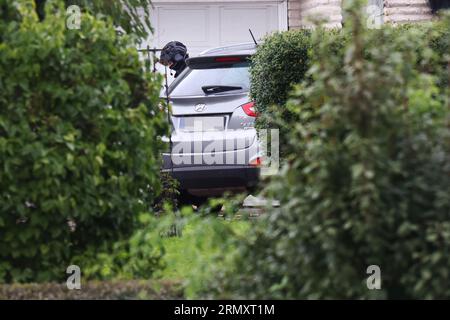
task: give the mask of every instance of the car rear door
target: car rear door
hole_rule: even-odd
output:
[[[183,74],[183,78],[178,80],[171,88],[169,94],[172,107],[172,119],[175,130],[172,136],[174,154],[183,153],[188,157],[193,157],[197,154],[224,153],[243,151],[255,143],[256,132],[253,126],[255,119],[246,115],[241,106],[249,102],[249,63],[248,56],[221,56],[217,57],[204,57],[189,59],[188,64],[189,69]],[[236,155],[228,154],[229,158],[235,157],[234,164],[243,164],[242,161],[236,161]],[[247,162],[249,157],[248,153],[245,157]],[[228,164],[225,159],[222,164]],[[197,160],[195,164],[201,164]]]

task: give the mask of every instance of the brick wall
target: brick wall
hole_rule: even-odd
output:
[[[341,0],[288,0],[288,21],[289,29],[294,29],[304,27],[310,27],[312,24],[307,17],[322,17],[328,20],[327,26],[332,27],[341,26],[342,17],[341,10]],[[384,21],[394,23],[412,22],[430,20],[432,16],[431,11],[429,7],[428,0],[384,0]]]
[[[300,12],[301,4],[302,0],[289,0],[288,3],[288,23],[289,29],[301,28],[301,20],[300,16],[301,10]]]
[[[402,23],[406,22],[425,21],[431,19],[431,10],[429,6],[428,0],[385,0],[385,5],[384,12],[385,22]]]
[[[309,17],[316,18],[322,18],[327,20],[326,26],[330,27],[341,26],[341,22],[342,18],[341,13],[341,0],[289,0],[288,5],[288,14],[289,28],[292,29],[303,27],[309,27],[312,25]]]

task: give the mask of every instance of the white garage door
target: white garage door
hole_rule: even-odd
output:
[[[272,0],[253,0],[241,1],[231,0],[189,1],[153,0],[152,23],[154,30],[154,34],[148,42],[151,47],[162,48],[167,42],[175,40],[183,42],[188,48],[190,56],[195,56],[205,49],[220,46],[253,41],[247,29],[251,29],[257,39],[261,39],[264,35],[274,31],[287,29],[287,8],[286,1]]]

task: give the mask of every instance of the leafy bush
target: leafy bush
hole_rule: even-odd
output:
[[[257,119],[257,128],[278,128],[280,131],[280,155],[283,161],[287,152],[287,146],[284,142],[290,140],[290,126],[285,126],[284,122],[296,123],[298,120],[295,113],[290,112],[285,106],[286,102],[289,98],[289,94],[295,85],[304,81],[310,81],[311,79],[307,77],[307,72],[311,65],[311,54],[314,50],[310,30],[294,30],[283,32],[268,36],[258,48],[256,54],[252,57],[251,78],[251,96],[256,103],[258,112],[260,116]],[[329,30],[334,36],[335,42],[330,43],[329,54],[332,56],[340,53],[342,48],[346,41],[342,32],[338,30]]]
[[[305,77],[306,72],[309,67],[309,59],[308,52],[311,48],[311,42],[310,31],[304,30],[290,31],[277,33],[265,38],[255,54],[252,58],[251,79],[251,95],[256,103],[259,112],[264,115],[269,113],[269,108],[274,104],[280,106],[285,104],[293,84],[301,82]],[[270,116],[263,118],[260,122],[261,127],[270,125]]]
[[[149,213],[143,213],[138,216],[138,223],[133,233],[125,239],[114,242],[112,246],[108,244],[101,246],[90,246],[82,254],[71,259],[71,264],[79,266],[82,271],[84,280],[119,280],[148,279],[158,270],[164,268],[163,258],[165,250],[163,246],[161,234],[166,231],[168,216],[161,219]]]
[[[124,31],[132,35],[136,35],[135,41],[139,42],[150,35],[151,30],[150,17],[150,0],[144,0],[100,1],[82,0],[63,0],[66,8],[72,5],[78,5],[83,12],[89,12],[93,14],[100,14],[109,16],[117,27],[119,27]],[[39,18],[44,19],[45,15],[45,6],[47,3],[51,3],[52,0],[34,0]]]
[[[360,1],[349,1],[346,8],[349,19],[345,32],[352,36],[342,55],[329,56],[328,51],[334,37],[319,29],[313,34],[314,62],[309,72],[314,81],[298,86],[288,104],[289,110],[297,115],[299,122],[291,125],[289,164],[268,188],[268,194],[281,201],[280,208],[273,209],[269,217],[247,233],[247,241],[242,241],[234,264],[212,283],[205,295],[226,298],[388,298],[450,298],[448,266],[450,262],[450,157],[449,96],[436,86],[438,76],[426,72],[417,66],[430,64],[437,57],[416,54],[419,47],[426,51],[430,44],[414,30],[401,32],[389,27],[369,32],[361,21]],[[381,270],[381,290],[369,290],[365,283],[369,276],[366,271],[369,265],[378,265]],[[450,18],[442,22],[450,31]]]
[[[169,205],[176,209],[179,206],[178,199],[180,193],[179,188],[179,182],[174,178],[173,178],[171,174],[163,171],[160,175],[161,181],[162,190],[165,190],[159,196],[159,197],[155,199],[155,204],[153,208],[154,212],[158,213],[163,211],[165,205]]]
[[[284,32],[276,33],[265,38],[254,56],[251,71],[251,95],[256,102],[260,116],[257,120],[257,127],[262,128],[277,127],[280,131],[280,153],[284,159],[288,152],[287,145],[290,138],[290,128],[299,121],[297,114],[290,112],[285,105],[294,86],[304,81],[312,81],[306,74],[310,67],[319,42],[313,43],[311,39],[311,30],[291,30]],[[446,56],[450,50],[448,31],[443,23],[415,23],[396,26],[385,25],[390,31],[385,38],[379,38],[373,37],[374,45],[383,46],[385,41],[394,42],[398,51],[409,50],[403,44],[395,42],[396,38],[407,32],[413,32],[415,36],[421,38],[426,47],[414,47],[415,53],[421,57],[417,59],[417,66],[425,72],[437,74],[436,82],[440,90],[446,90],[449,83]],[[327,34],[331,37],[327,49],[327,54],[331,57],[344,54],[343,47],[349,42],[349,33],[345,33],[340,30],[328,30]],[[364,52],[365,58],[370,59],[370,53]],[[432,54],[433,59],[429,59]]]
[[[448,27],[445,22],[445,19],[448,19],[449,12],[448,14],[442,16],[444,20],[438,23],[434,23],[426,26],[425,39],[427,39],[430,47],[437,55],[436,64],[433,65],[435,71],[438,75],[439,80],[438,85],[440,89],[445,90],[449,88],[450,82],[448,71],[449,67],[448,63],[450,52],[450,39]]]
[[[191,207],[183,207],[179,215],[175,220],[173,215],[166,215],[169,219],[165,220],[162,224],[166,229],[175,223],[180,231],[178,237],[164,237],[161,241],[164,248],[163,267],[154,274],[156,278],[180,280],[184,290],[185,297],[189,299],[196,298],[198,294],[210,280],[214,278],[224,265],[229,265],[233,260],[234,255],[238,253],[236,249],[238,242],[244,239],[250,224],[246,215],[236,214],[237,208],[241,202],[240,197],[221,199],[215,199],[207,206],[201,207],[195,214]],[[220,216],[210,212],[210,208],[220,204],[225,205]]]
[[[48,281],[65,278],[65,271],[72,258],[90,250],[110,248],[112,243],[126,239],[135,229],[138,213],[147,212],[160,190],[159,175],[162,142],[157,138],[166,132],[165,118],[157,106],[160,84],[160,78],[144,73],[135,48],[129,37],[118,37],[109,19],[99,20],[84,12],[80,30],[68,30],[65,26],[65,10],[61,1],[48,1],[46,19],[39,23],[32,1],[12,1],[0,0],[0,250],[0,282]]]
[[[415,36],[421,38],[424,43],[426,44],[425,47],[418,47],[414,49],[416,54],[418,55],[417,66],[421,71],[437,75],[435,80],[439,90],[445,91],[448,87],[449,82],[448,75],[448,57],[450,50],[450,39],[446,24],[442,21],[435,21],[433,22],[429,22],[406,24],[393,27],[391,31],[393,36],[396,37],[398,33],[414,33]],[[396,49],[400,51],[410,49],[403,47],[403,43],[398,43]],[[383,45],[384,39],[374,39],[378,45]]]

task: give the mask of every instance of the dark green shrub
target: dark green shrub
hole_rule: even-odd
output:
[[[135,41],[140,42],[140,40],[149,36],[151,31],[150,16],[150,0],[124,0],[120,1],[100,0],[63,0],[66,7],[73,5],[78,5],[83,12],[89,12],[95,15],[99,14],[106,15],[112,18],[113,23],[124,31],[130,34],[136,35]],[[34,0],[39,18],[44,19],[45,15],[45,6],[48,2],[50,5],[53,0]]]
[[[450,82],[448,70],[450,69],[448,62],[450,53],[450,37],[448,27],[445,22],[445,19],[449,19],[448,18],[449,13],[447,11],[446,15],[442,14],[444,20],[438,23],[431,24],[426,27],[428,27],[425,34],[425,38],[428,39],[430,48],[437,54],[437,58],[436,63],[434,66],[434,70],[438,75],[439,82],[438,83],[439,88],[445,90],[449,88]]]
[[[46,19],[39,23],[31,0],[23,1],[0,0],[0,230],[0,282],[58,280],[66,277],[65,271],[72,258],[96,248],[110,248],[113,243],[127,238],[135,228],[138,213],[148,211],[160,189],[159,176],[160,162],[159,155],[163,146],[159,138],[166,130],[165,118],[158,106],[160,79],[144,73],[135,48],[129,37],[118,37],[110,20],[99,20],[86,13],[82,15],[81,30],[68,30],[65,25],[66,17],[62,1],[48,1]]]
[[[258,111],[263,116],[258,120],[260,127],[267,127],[273,124],[273,112],[280,110],[286,113],[284,118],[289,119],[290,114],[283,109],[285,104],[294,85],[308,79],[306,74],[311,66],[311,55],[314,51],[311,39],[311,30],[292,30],[290,31],[276,33],[265,38],[261,45],[258,48],[256,54],[252,57],[251,80],[251,96],[257,104]],[[328,48],[330,56],[339,54],[346,41],[345,36],[340,30],[328,30],[328,33],[335,35],[335,41],[331,43]]]
[[[397,33],[414,33],[415,37],[421,38],[421,40],[426,44],[425,47],[416,47],[414,53],[418,55],[417,66],[422,72],[431,73],[437,76],[435,80],[439,89],[445,91],[448,87],[449,82],[448,75],[447,57],[450,51],[450,41],[449,32],[445,23],[445,17],[444,21],[440,20],[432,22],[415,23],[396,26],[387,25],[385,28],[392,27],[392,35],[395,37]],[[396,49],[400,51],[407,49],[400,42],[396,48]],[[374,39],[378,45],[382,45],[385,39]]]
[[[349,19],[345,32],[352,34],[343,54],[330,57],[328,53],[329,44],[335,40],[319,29],[312,35],[317,48],[310,73],[314,81],[297,87],[287,107],[298,116],[299,122],[291,125],[289,164],[270,185],[267,193],[281,201],[281,207],[272,209],[268,219],[247,233],[247,240],[239,242],[239,254],[231,268],[218,275],[206,296],[225,297],[295,299],[304,298],[450,298],[450,272],[450,156],[449,97],[436,87],[436,75],[425,72],[418,67],[426,56],[417,55],[418,48],[426,50],[429,44],[414,31],[401,33],[389,27],[369,32],[365,29],[360,17],[358,1],[351,1],[347,8]],[[368,276],[366,270],[369,265],[378,265],[381,270],[381,290],[369,290],[366,284]],[[443,22],[450,31],[449,17]],[[429,56],[431,62],[437,57]]]
[[[83,280],[118,280],[149,279],[156,271],[164,268],[164,264],[162,260],[164,253],[164,247],[162,243],[162,233],[166,231],[168,227],[168,221],[172,222],[172,217],[167,217],[157,218],[154,214],[146,213],[138,214],[138,223],[133,233],[129,237],[114,242],[112,246],[107,244],[102,246],[91,246],[81,254],[71,259],[71,264],[79,266],[82,272]]]
[[[264,115],[269,114],[269,108],[273,105],[281,106],[284,105],[292,88],[293,84],[299,83],[304,80],[306,72],[310,68],[308,53],[311,47],[311,42],[310,31],[304,30],[299,30],[277,33],[265,38],[252,59],[251,78],[251,95],[257,104],[258,112]],[[270,116],[260,119],[260,126],[266,126],[270,125]]]
[[[251,78],[251,95],[257,106],[258,111],[260,115],[257,119],[257,128],[278,128],[280,131],[280,155],[283,160],[288,152],[286,141],[289,141],[291,128],[290,126],[285,126],[286,122],[294,123],[298,122],[297,115],[289,111],[285,106],[287,100],[292,89],[295,85],[304,81],[310,81],[306,74],[311,66],[311,55],[314,50],[311,38],[311,31],[307,30],[295,30],[274,34],[265,38],[263,43],[259,47],[252,59]],[[340,54],[342,48],[346,41],[343,33],[339,30],[328,30],[329,33],[335,35],[334,40],[328,48],[330,57]]]
[[[254,56],[251,71],[251,95],[256,102],[260,116],[257,121],[257,127],[262,128],[275,127],[280,129],[281,153],[283,159],[288,152],[287,145],[290,138],[290,130],[299,120],[296,114],[289,111],[285,105],[293,86],[304,81],[311,81],[307,74],[316,50],[311,40],[311,30],[293,30],[279,33],[266,37]],[[398,51],[409,50],[403,43],[396,43],[394,38],[406,32],[414,33],[415,37],[419,37],[426,47],[414,47],[415,53],[420,56],[417,60],[417,67],[426,72],[435,74],[438,87],[445,91],[449,84],[447,61],[444,56],[450,52],[448,31],[443,23],[416,23],[393,26],[388,24],[383,27],[391,31],[382,38],[373,37],[374,45],[383,46],[385,41],[394,42]],[[330,58],[345,54],[342,49],[348,41],[349,33],[344,33],[339,30],[328,30],[325,35],[332,36],[326,49]],[[370,52],[364,52],[365,57],[370,59]],[[377,34],[376,30],[368,31]]]
[[[178,199],[180,194],[179,187],[179,182],[173,178],[171,174],[166,172],[162,172],[160,176],[162,189],[165,191],[161,193],[158,198],[155,199],[155,204],[153,208],[153,212],[159,213],[164,211],[164,206],[169,205],[173,208],[177,208],[179,205]]]

